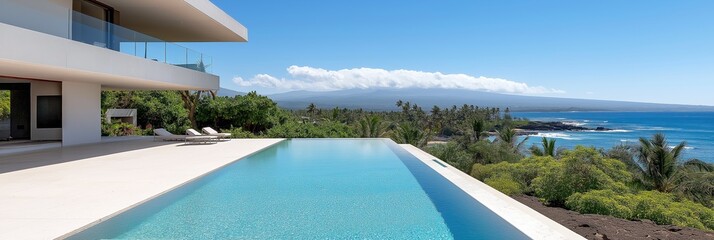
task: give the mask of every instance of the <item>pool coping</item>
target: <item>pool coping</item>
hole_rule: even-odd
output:
[[[193,182],[224,168],[231,164],[250,157],[274,146],[289,139],[281,138],[283,139],[278,138],[276,142],[267,145],[235,160],[227,162],[227,163],[220,165],[213,169],[188,180],[182,183],[161,192],[143,200],[133,204],[111,214],[94,221],[53,239],[65,239],[114,217],[145,203],[155,199],[167,193],[182,187]]]
[[[414,146],[407,144],[398,144],[404,149],[425,164],[438,173],[496,214],[511,224],[516,228],[532,239],[561,239],[565,240],[578,239],[587,239],[549,218],[543,215],[510,197],[474,178],[448,164],[424,151]]]

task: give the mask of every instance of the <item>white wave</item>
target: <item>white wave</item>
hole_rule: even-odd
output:
[[[579,138],[575,138],[570,135],[564,133],[546,132],[538,132],[540,133],[528,135],[532,137],[556,138],[568,140],[582,140]]]
[[[604,132],[611,132],[626,133],[633,132],[632,130],[616,129],[612,129],[614,130],[601,131]]]
[[[610,122],[606,120],[604,121],[603,122],[603,123],[607,123]]]
[[[601,131],[597,130],[585,130],[582,132],[592,132],[609,133],[626,133],[633,132],[633,130],[615,129],[611,130],[605,130]]]
[[[658,127],[639,127],[641,128],[636,128],[636,130],[645,131],[676,131],[683,130],[680,128],[676,128]]]
[[[690,150],[695,149],[695,147],[687,146],[685,146],[684,149],[686,150]],[[673,149],[675,146],[668,146],[669,149]]]
[[[582,126],[587,124],[588,123],[584,123],[575,121],[562,121],[561,123],[565,125],[576,126]]]

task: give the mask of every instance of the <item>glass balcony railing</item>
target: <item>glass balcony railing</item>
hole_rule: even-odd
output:
[[[121,52],[127,54],[194,70],[204,72],[211,73],[210,68],[212,64],[212,58],[203,54],[184,47],[174,43],[170,43],[130,29],[116,25],[72,10],[71,39],[80,42]]]
[[[42,1],[0,1],[0,22],[23,28],[77,41],[96,46],[155,61],[169,64],[202,72],[211,73],[212,58],[203,54],[173,43],[167,42],[157,38],[114,24],[95,18],[53,3]]]

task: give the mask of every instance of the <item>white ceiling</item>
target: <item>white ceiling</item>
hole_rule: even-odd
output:
[[[208,0],[98,0],[101,2],[114,8],[120,12],[120,25],[165,41],[174,42],[245,42],[248,38],[246,28]]]

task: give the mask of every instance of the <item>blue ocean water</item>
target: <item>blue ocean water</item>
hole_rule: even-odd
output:
[[[121,239],[506,239],[526,239],[526,236],[400,147],[389,140],[292,139],[278,144],[245,159],[238,161],[200,179],[170,192],[90,228],[69,239],[82,239],[114,238]]]
[[[709,162],[714,163],[714,112],[520,112],[511,114],[515,117],[522,117],[538,121],[559,121],[591,128],[602,127],[613,129],[613,131],[601,132],[544,132],[536,136],[532,136],[527,145],[540,144],[540,135],[557,139],[556,146],[571,148],[577,145],[594,146],[600,148],[609,148],[616,145],[625,144],[636,144],[640,137],[648,138],[657,132],[665,133],[671,145],[675,145],[682,141],[687,141],[687,147],[684,152],[684,159],[695,158]]]

